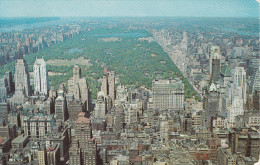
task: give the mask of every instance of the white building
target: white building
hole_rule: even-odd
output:
[[[152,83],[152,93],[153,105],[155,109],[163,110],[168,109],[179,110],[183,110],[184,108],[184,85],[181,80],[177,79],[173,80],[154,80]]]
[[[233,85],[233,96],[236,94],[234,93],[239,94],[237,95],[243,99],[243,103],[245,104],[247,99],[246,96],[246,90],[247,86],[246,77],[246,72],[244,68],[245,67],[236,67],[233,71],[233,77],[232,75]]]
[[[228,127],[233,127],[235,123],[235,117],[239,115],[243,115],[244,113],[244,106],[247,100],[246,95],[246,90],[247,86],[246,79],[246,73],[244,68],[242,67],[235,67],[232,74],[232,81],[228,86],[226,89],[227,89],[226,96],[229,96],[227,100],[226,98],[226,104],[224,107],[227,111]]]
[[[231,108],[230,106],[227,111],[228,125],[229,127],[233,127],[235,123],[235,117],[239,115],[243,115],[244,113],[243,99],[238,97],[235,97],[232,102]]]
[[[97,101],[95,108],[95,118],[105,118],[106,110],[107,112],[106,105],[106,100],[103,92],[99,92],[98,94]]]
[[[35,94],[46,95],[48,95],[49,84],[48,79],[48,75],[46,63],[44,60],[45,59],[36,59],[34,66],[34,84]]]

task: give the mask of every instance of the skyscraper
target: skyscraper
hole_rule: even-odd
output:
[[[217,85],[212,82],[209,88],[209,91],[207,95],[207,100],[206,117],[207,117],[206,120],[207,120],[206,123],[208,127],[210,126],[211,118],[216,116],[218,114],[219,108],[219,92],[216,86]]]
[[[36,59],[33,69],[34,69],[34,82],[35,94],[46,95],[48,95],[49,86],[48,77],[47,67],[45,62],[44,59]]]
[[[7,73],[0,79],[0,101],[3,100],[1,101],[5,101],[8,95],[14,91],[14,84],[12,78],[12,73],[10,70],[9,72],[5,72]]]
[[[62,88],[61,86],[58,92],[58,96],[55,101],[55,110],[56,120],[59,120],[63,122],[67,120],[68,118],[67,106],[66,99],[64,96],[64,90]]]
[[[104,95],[104,93],[103,92],[99,92],[98,95],[96,104],[95,109],[95,118],[105,118],[106,110],[106,101]]]
[[[26,62],[23,58],[22,56],[19,56],[15,65],[15,72],[14,76],[15,84],[15,91],[24,91],[22,92],[26,95],[24,96],[30,96],[31,94],[30,82],[28,70],[28,66]]]
[[[255,73],[251,76],[251,80],[249,82],[249,94],[254,94],[256,92],[260,92],[260,66]]]
[[[113,71],[107,71],[107,69],[105,66],[104,71],[102,83],[101,90],[104,94],[105,96],[109,96],[112,100],[113,105],[116,97],[115,94],[115,72]]]
[[[244,106],[247,100],[246,87],[247,87],[246,78],[246,73],[243,67],[235,67],[232,74],[232,81],[230,85],[228,90],[230,91],[230,104],[231,105],[227,106],[227,116],[229,127],[233,127],[234,126],[235,118],[236,116],[245,114],[244,113]]]
[[[73,77],[71,77],[68,81],[68,92],[69,94],[73,94],[74,98],[74,99],[79,100],[85,105],[84,108],[88,110],[89,108],[89,101],[90,103],[89,96],[89,88],[87,82],[85,78],[81,78],[81,70],[80,66],[75,65],[73,69]]]
[[[29,78],[28,67],[26,62],[23,58],[22,56],[19,56],[15,65],[15,72],[14,76],[15,84],[15,91],[13,97],[10,99],[11,105],[16,105],[23,104],[26,100],[27,97],[31,95],[31,90]]]
[[[234,95],[238,96],[243,99],[243,102],[245,105],[246,101],[246,96],[247,98],[246,93],[247,84],[246,77],[246,72],[244,68],[245,67],[236,67],[233,72],[232,81],[233,79],[233,95],[236,96]]]
[[[79,141],[79,146],[82,150],[82,158],[83,164],[94,165],[96,164],[96,146],[93,140],[93,137],[91,140],[92,134],[90,126],[90,121],[89,119],[85,117],[85,113],[84,112],[80,112],[78,115],[78,118],[76,122],[75,131],[75,139],[76,137]]]
[[[69,150],[69,155],[70,159],[69,160],[70,164],[77,165],[81,165],[82,163],[82,155],[81,150],[79,146],[79,140],[76,138],[75,137],[72,141],[72,144]]]
[[[220,50],[219,46],[214,46],[211,48],[210,55],[210,74],[211,80],[216,81],[214,82],[219,81],[220,75],[221,61],[221,57]]]

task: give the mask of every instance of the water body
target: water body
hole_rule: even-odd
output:
[[[72,54],[75,53],[79,53],[84,52],[82,50],[77,48],[73,48],[73,49],[68,50],[68,53]]]
[[[0,32],[6,32],[17,31],[21,31],[27,29],[38,28],[46,26],[57,25],[58,25],[70,22],[69,21],[68,19],[63,19],[56,17],[45,17],[41,18],[0,18]]]
[[[114,33],[110,34],[95,34],[91,36],[98,37],[135,37],[140,38],[141,37],[145,37],[146,35],[142,33]]]

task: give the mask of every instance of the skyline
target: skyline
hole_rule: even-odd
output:
[[[49,0],[45,1],[41,0],[13,0],[15,1],[0,0],[0,11],[1,9],[0,17],[259,17],[259,3],[255,0],[246,1],[244,0],[231,0],[227,1],[205,0],[196,1],[188,0],[183,1],[177,0],[164,0],[158,1],[154,0],[150,1],[146,0],[99,0],[95,1],[71,0],[59,0],[54,2]]]

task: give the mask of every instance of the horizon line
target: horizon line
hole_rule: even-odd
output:
[[[162,17],[167,18],[183,17],[188,18],[259,18],[260,20],[260,17],[256,16],[225,16],[22,16],[8,17],[4,17],[0,16],[0,18],[164,18]]]

